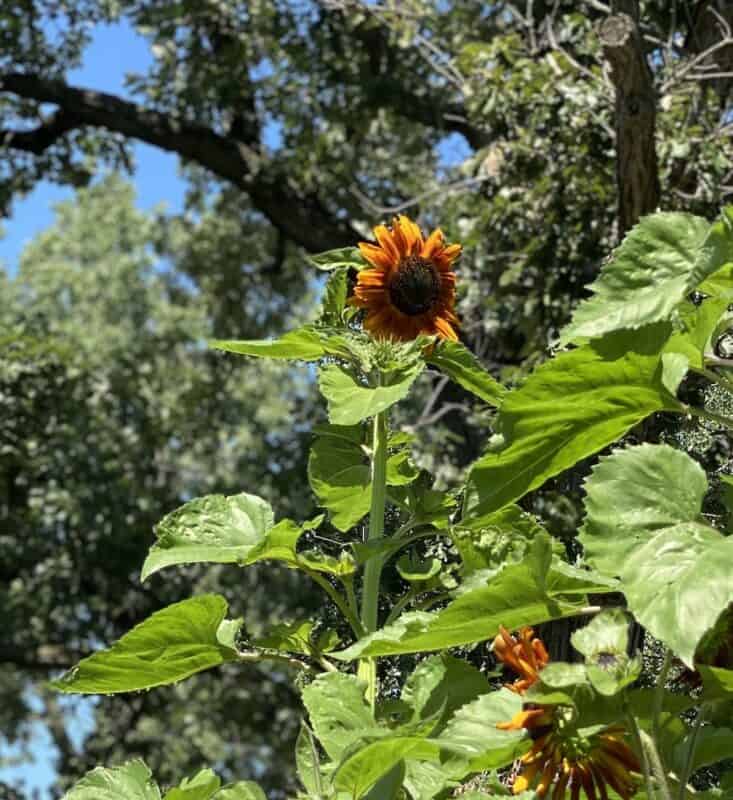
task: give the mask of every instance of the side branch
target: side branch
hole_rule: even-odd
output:
[[[616,92],[617,177],[619,201],[619,238],[642,216],[655,211],[659,204],[660,191],[655,143],[656,99],[650,71],[644,55],[643,45],[636,21],[625,12],[608,17],[600,26],[599,35],[605,59],[610,67],[610,77]]]
[[[71,130],[86,126],[106,129],[177,154],[185,160],[199,164],[247,193],[255,206],[287,237],[309,250],[316,251],[353,244],[358,235],[347,222],[339,219],[325,207],[315,193],[301,191],[285,176],[275,173],[271,163],[257,150],[257,143],[247,143],[221,135],[205,126],[152,110],[110,94],[71,86],[62,81],[46,79],[32,74],[11,73],[0,76],[0,90],[21,97],[58,106],[59,110],[49,121],[30,131],[0,131],[0,143],[6,147],[39,155]]]

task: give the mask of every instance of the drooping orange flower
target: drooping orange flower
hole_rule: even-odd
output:
[[[542,641],[534,635],[533,629],[526,626],[520,629],[518,639],[510,634],[506,628],[500,625],[500,632],[494,640],[493,650],[498,659],[518,673],[522,677],[506,687],[517,693],[522,694],[533,684],[538,680],[538,673],[549,661],[549,655]]]
[[[358,243],[361,254],[371,264],[371,268],[361,270],[349,304],[367,310],[363,326],[376,338],[409,341],[421,335],[436,335],[443,339],[458,341],[456,329],[459,324],[454,312],[455,298],[455,274],[452,270],[453,262],[460,256],[461,244],[446,245],[442,231],[436,228],[425,240],[419,227],[407,217],[400,215],[394,219],[391,226],[379,225],[372,230],[378,244]]]
[[[533,741],[532,747],[519,761],[519,771],[513,780],[512,789],[514,795],[533,788],[539,797],[544,797],[552,787],[551,800],[563,800],[568,790],[572,800],[579,800],[581,790],[589,800],[608,800],[608,785],[624,800],[630,800],[637,788],[637,780],[631,773],[638,773],[640,769],[639,761],[624,739],[625,729],[620,725],[611,726],[589,737],[579,735],[572,725],[567,725],[559,706],[524,703],[522,709],[509,721],[498,723],[497,728],[504,730],[525,730]],[[501,661],[514,669],[522,677],[507,687],[521,695],[539,679],[538,673],[550,661],[546,649],[530,627],[521,628],[518,639],[501,626],[494,643],[494,652]]]
[[[565,734],[554,725],[552,710],[542,709],[542,715],[520,720],[518,713],[510,723],[500,723],[499,727],[506,730],[527,729],[531,734],[543,729],[547,731],[534,741],[533,746],[520,760],[520,769],[511,786],[514,795],[533,788],[539,797],[544,797],[552,787],[551,800],[562,800],[569,789],[572,800],[578,800],[581,791],[591,800],[608,800],[608,785],[624,800],[629,800],[638,788],[637,779],[631,774],[640,772],[639,760],[624,740],[624,729],[620,726],[613,726],[588,738]]]

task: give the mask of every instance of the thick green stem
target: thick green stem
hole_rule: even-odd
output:
[[[680,777],[679,791],[678,796],[679,800],[684,800],[687,790],[687,785],[692,772],[692,768],[699,735],[705,716],[705,706],[702,706],[698,712],[690,738],[683,771]]]
[[[652,723],[652,732],[654,739],[658,741],[659,735],[660,718],[664,699],[664,691],[672,661],[672,652],[669,648],[665,648],[665,653],[663,663],[659,674],[657,680],[655,688]]]
[[[648,800],[655,800],[656,794],[654,790],[649,764],[646,751],[642,743],[640,730],[636,719],[631,712],[627,712],[627,721],[638,753],[642,768]]]
[[[376,414],[373,424],[372,467],[371,471],[372,485],[372,494],[367,542],[375,542],[384,536],[384,520],[386,497],[386,476],[388,432],[386,412]],[[364,574],[361,615],[361,623],[367,634],[376,630],[378,623],[378,607],[381,571],[384,561],[382,553],[376,553],[366,562]],[[377,681],[376,659],[370,659],[359,664],[359,675],[368,683],[367,698],[373,710],[376,705]]]
[[[386,416],[383,412],[374,417],[373,428],[372,467],[371,471],[372,483],[372,494],[369,521],[368,542],[375,542],[384,536],[384,518],[386,494],[387,441],[388,437]],[[364,629],[368,633],[375,631],[377,627],[379,588],[383,559],[382,554],[375,554],[366,563],[364,577],[361,618]]]

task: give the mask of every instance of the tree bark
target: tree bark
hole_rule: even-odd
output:
[[[614,13],[601,24],[599,34],[604,56],[610,68],[610,76],[616,90],[615,122],[616,134],[616,166],[618,197],[618,234],[620,239],[643,215],[655,212],[660,202],[660,190],[655,142],[656,99],[650,70],[645,58],[638,23],[638,2],[618,3],[623,9],[622,13]]]
[[[107,93],[70,86],[63,81],[46,79],[32,74],[11,73],[0,76],[0,91],[40,102],[55,104],[59,109],[50,119],[31,131],[0,131],[0,146],[39,155],[72,130],[84,127],[98,127],[139,140],[177,154],[185,160],[199,164],[246,192],[254,205],[285,236],[308,250],[315,252],[354,244],[360,234],[326,207],[316,193],[303,191],[259,152],[255,144],[222,135],[205,126],[149,109]]]

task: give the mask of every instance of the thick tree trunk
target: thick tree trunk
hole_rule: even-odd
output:
[[[600,25],[599,34],[605,58],[610,68],[610,76],[616,91],[616,166],[618,194],[618,234],[620,239],[644,215],[654,212],[659,205],[660,191],[655,142],[656,100],[650,69],[645,59],[639,27],[638,3],[625,1],[616,3],[619,12],[611,15]]]

